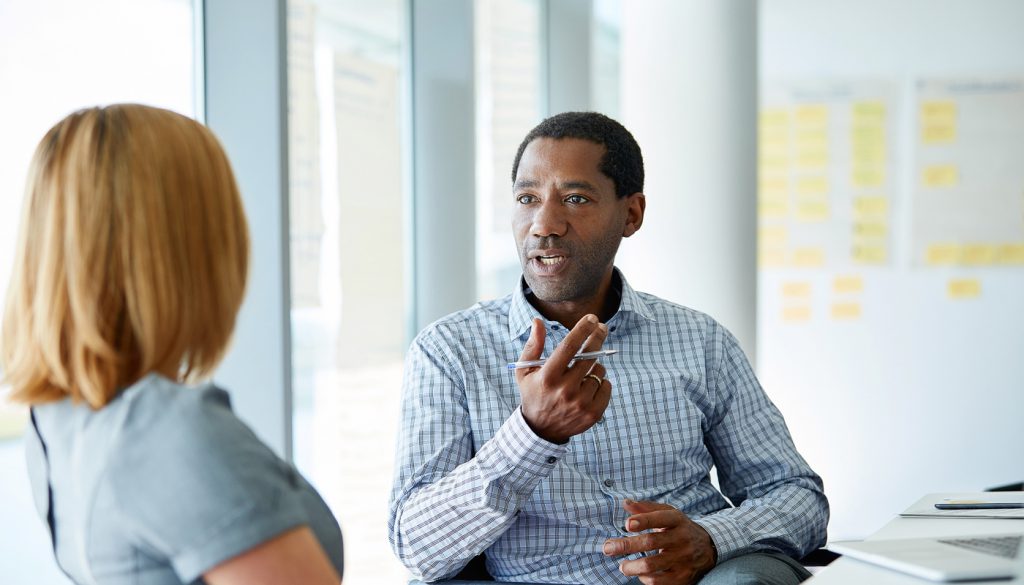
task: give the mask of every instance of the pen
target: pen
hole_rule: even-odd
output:
[[[573,359],[570,361],[570,365],[577,360],[598,358],[600,357],[609,356],[618,352],[616,349],[607,349],[597,351],[580,353],[575,355]],[[548,358],[542,358],[537,360],[520,361],[511,363],[507,366],[509,370],[524,368],[541,366],[546,362]]]
[[[1017,509],[1024,508],[1024,502],[1004,502],[982,501],[947,501],[949,502],[935,503],[935,508],[942,510],[959,510],[982,509]]]

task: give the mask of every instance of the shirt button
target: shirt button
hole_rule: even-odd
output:
[[[547,462],[548,464],[552,464],[556,463],[557,459],[556,457],[552,456],[551,456],[547,458]]]
[[[606,479],[603,483],[604,486],[610,488],[614,486],[614,481],[610,479]]]
[[[597,422],[597,424],[604,424],[605,421],[605,417],[602,416]]]

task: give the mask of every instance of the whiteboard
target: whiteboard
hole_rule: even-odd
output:
[[[766,183],[769,148],[762,142],[760,209],[777,215],[773,224],[760,217],[757,344],[757,366],[763,385],[783,412],[799,449],[823,477],[832,508],[829,539],[858,538],[870,534],[925,493],[976,490],[1024,479],[1024,262],[1017,261],[1024,235],[1024,105],[1009,86],[1024,78],[1024,3],[1014,0],[815,0],[763,0],[760,5],[759,71],[762,109],[762,137],[785,123],[798,124],[788,131],[803,159],[792,162],[786,185]],[[1008,90],[996,106],[982,105],[968,90],[972,84],[989,93]],[[858,143],[853,134],[881,111],[881,119],[867,135],[883,137]],[[828,155],[825,184],[810,177],[822,162],[816,148]],[[1005,124],[992,130],[993,108],[999,108]],[[764,196],[770,190],[788,189],[788,198]],[[1002,141],[994,148],[984,136],[991,130]],[[815,125],[829,128],[827,142],[814,132]],[[765,118],[769,105],[787,115]]]

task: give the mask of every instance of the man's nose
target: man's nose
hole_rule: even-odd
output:
[[[533,219],[531,227],[532,235],[539,237],[564,236],[567,229],[567,224],[564,207],[557,196],[550,196],[545,199],[542,204],[537,207],[532,219]]]

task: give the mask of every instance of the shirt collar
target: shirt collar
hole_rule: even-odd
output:
[[[515,340],[527,336],[532,326],[532,320],[536,317],[547,321],[526,298],[529,288],[522,276],[518,284],[513,292],[509,312],[509,334],[511,339]],[[616,314],[622,320],[628,319],[632,314],[650,321],[654,321],[653,312],[644,300],[629,284],[618,268],[613,268],[621,285],[621,295],[619,308]]]

